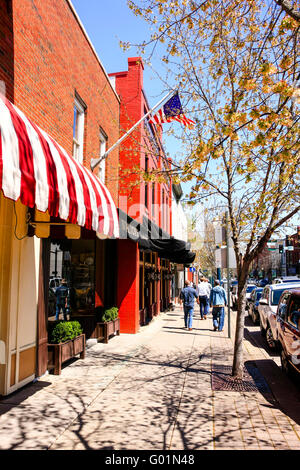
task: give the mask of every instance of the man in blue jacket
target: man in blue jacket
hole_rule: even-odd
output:
[[[190,281],[186,280],[185,282],[185,286],[182,290],[180,294],[180,299],[182,304],[183,301],[184,315],[184,319],[185,327],[186,329],[187,327],[190,332],[192,329],[193,315],[194,309],[194,305],[195,297],[198,302],[198,297],[196,289],[190,286]]]
[[[225,312],[225,308],[224,308],[227,304],[227,297],[224,288],[220,286],[220,281],[215,279],[214,286],[211,291],[210,298],[210,304],[212,307],[213,323],[214,331],[219,330],[217,331],[222,331],[224,327]]]
[[[66,321],[67,320],[67,316],[69,304],[69,289],[67,285],[67,281],[64,279],[61,280],[61,285],[57,288],[55,292],[56,300],[56,315],[55,320],[59,320],[59,316],[61,309],[63,312],[64,320]]]

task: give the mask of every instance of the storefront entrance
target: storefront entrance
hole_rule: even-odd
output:
[[[97,238],[92,233],[88,231],[86,235],[79,239],[55,238],[42,239],[42,252],[40,270],[40,277],[38,309],[38,375],[42,375],[47,369],[47,353],[48,333],[56,321],[56,313],[58,313],[58,321],[71,320],[77,320],[81,325],[87,339],[96,338],[96,324],[100,319],[105,308],[109,308],[116,305],[116,240],[101,240]],[[58,309],[56,291],[64,279],[67,290],[67,302],[64,309],[61,305]]]

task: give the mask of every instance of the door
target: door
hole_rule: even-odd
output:
[[[38,312],[37,329],[38,333],[37,356],[37,376],[41,376],[47,371],[48,359],[48,309],[49,287],[49,277],[50,255],[50,239],[42,239],[41,242],[40,265],[39,270],[38,304]]]

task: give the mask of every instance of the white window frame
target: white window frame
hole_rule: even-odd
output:
[[[78,138],[76,139],[74,135],[74,130],[75,122],[73,122],[73,158],[80,163],[83,163],[83,157],[84,135],[84,127],[85,109],[84,107],[76,97],[75,96],[74,109],[74,114],[75,112],[75,108],[77,112],[78,126]]]
[[[100,158],[104,155],[107,149],[107,137],[105,133],[101,130],[100,131]],[[103,184],[105,184],[106,170],[106,159],[104,159],[100,162],[98,172],[98,177]]]

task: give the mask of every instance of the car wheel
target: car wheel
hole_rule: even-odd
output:
[[[291,371],[288,359],[287,358],[285,351],[282,348],[280,354],[281,364],[283,372],[289,376],[291,375]]]
[[[273,336],[272,331],[270,327],[271,326],[268,326],[266,332],[266,338],[267,344],[269,349],[273,350],[276,349],[276,343]]]
[[[259,322],[260,326],[260,331],[262,336],[265,337],[266,335],[266,331],[263,326],[260,318]]]

